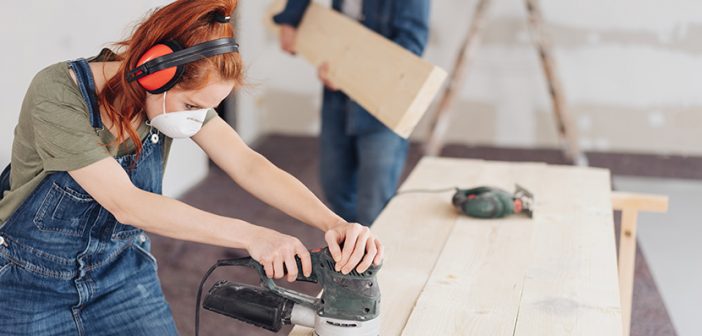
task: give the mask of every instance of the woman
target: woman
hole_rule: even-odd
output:
[[[325,231],[326,240],[341,272],[348,273],[355,268],[360,272],[382,259],[382,244],[361,225],[347,223],[322,204],[307,188],[245,145],[237,134],[212,110],[242,82],[242,64],[228,15],[235,10],[236,0],[179,0],[152,13],[121,45],[123,52],[116,54],[106,49],[92,59],[57,63],[37,73],[25,96],[13,143],[12,162],[0,179],[0,335],[177,335],[171,312],[162,294],[146,231],[180,239],[233,248],[244,248],[263,265],[269,277],[294,281],[297,275],[295,256],[302,260],[303,274],[311,274],[309,253],[298,239],[239,220],[214,215],[160,195],[162,176],[172,139],[190,137],[236,182],[263,201],[308,224]]]

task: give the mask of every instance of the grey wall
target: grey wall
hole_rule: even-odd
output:
[[[541,0],[549,32],[553,39],[558,70],[565,87],[568,104],[581,134],[580,144],[587,150],[642,152],[646,153],[702,155],[702,140],[699,129],[702,124],[702,81],[698,75],[702,68],[702,2],[691,0],[657,1],[624,0]],[[521,0],[494,0],[490,9],[483,42],[470,66],[468,78],[453,109],[454,120],[448,134],[448,140],[464,143],[524,147],[539,146],[555,147],[558,143],[545,81],[526,23],[526,11]],[[262,25],[266,10],[273,0],[243,2],[239,13],[244,54],[249,67],[249,80],[255,85],[242,95],[240,102],[241,131],[249,140],[265,132],[316,134],[319,126],[318,115],[320,88],[313,69],[303,61],[280,53],[275,36]],[[432,8],[432,34],[426,58],[450,71],[460,41],[467,29],[476,0],[434,0]],[[423,138],[426,133],[426,120],[414,133],[414,138]]]

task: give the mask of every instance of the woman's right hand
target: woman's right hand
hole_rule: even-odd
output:
[[[303,244],[296,238],[267,228],[257,227],[247,248],[246,248],[252,258],[258,262],[264,267],[266,274],[269,278],[282,279],[287,273],[287,281],[294,282],[298,275],[298,269],[295,256],[300,257],[303,273],[308,278],[312,272],[312,268],[310,254]]]

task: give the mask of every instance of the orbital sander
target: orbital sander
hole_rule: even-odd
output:
[[[278,331],[285,325],[298,325],[314,329],[314,336],[380,336],[380,293],[376,276],[381,266],[373,265],[361,274],[354,270],[347,275],[335,271],[335,263],[327,247],[310,251],[313,271],[309,277],[304,276],[299,258],[297,258],[298,276],[296,280],[320,284],[322,291],[321,297],[314,297],[278,286],[266,275],[262,265],[250,257],[234,259],[220,260],[209,270],[201,282],[197,297],[196,320],[196,336],[198,333],[200,304],[202,288],[207,278],[217,267],[228,266],[238,266],[250,268],[257,272],[260,280],[260,287],[228,281],[220,281],[214,284],[205,297],[203,308],[274,332]]]

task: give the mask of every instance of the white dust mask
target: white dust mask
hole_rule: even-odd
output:
[[[151,120],[150,125],[171,138],[190,138],[199,132],[204,122],[208,109],[202,109],[186,111],[181,111],[166,113],[166,92],[164,92],[163,103],[163,113],[155,117]]]

